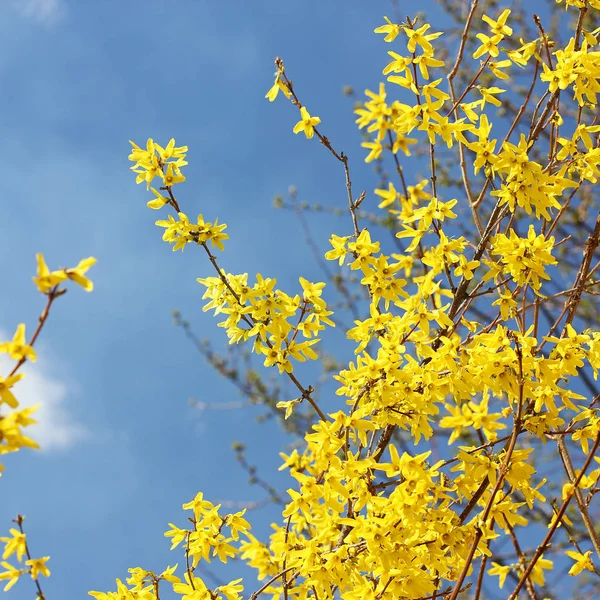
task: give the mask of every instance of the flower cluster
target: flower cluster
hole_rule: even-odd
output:
[[[219,514],[220,505],[214,505],[205,499],[200,492],[192,501],[183,505],[184,509],[192,512],[193,516],[189,518],[192,524],[192,529],[182,529],[169,522],[171,529],[165,533],[165,537],[172,539],[171,550],[184,543],[188,566],[183,580],[174,574],[178,565],[168,567],[160,574],[140,568],[129,569],[130,576],[125,585],[120,579],[116,579],[117,593],[89,592],[97,600],[118,600],[122,598],[149,599],[158,598],[159,585],[164,581],[170,584],[174,593],[193,600],[241,600],[241,593],[244,588],[240,578],[210,590],[204,581],[193,573],[200,560],[210,562],[212,557],[218,557],[224,564],[230,559],[239,556],[241,549],[231,542],[239,543],[241,535],[250,536],[250,525],[244,517],[245,510],[223,516]]]
[[[173,251],[183,250],[188,243],[194,243],[205,246],[210,241],[213,247],[223,250],[223,241],[229,238],[224,232],[227,226],[223,224],[219,225],[217,219],[214,223],[206,222],[201,214],[197,217],[197,223],[192,223],[186,214],[180,211],[171,189],[176,184],[186,180],[181,171],[182,167],[188,164],[186,160],[187,146],[175,147],[175,141],[173,137],[165,148],[148,138],[145,151],[132,141],[133,150],[128,159],[135,163],[131,169],[137,174],[136,183],[146,182],[147,186],[154,193],[155,198],[147,203],[148,207],[156,211],[167,205],[172,206],[177,212],[178,220],[171,215],[166,219],[157,220],[156,225],[165,229],[163,240],[173,245]],[[157,175],[162,180],[163,185],[158,192],[154,187],[150,188],[150,184]],[[160,191],[165,191],[167,195],[163,195]]]
[[[46,564],[50,557],[46,556],[41,558],[30,558],[26,536],[23,532],[22,525],[24,517],[19,515],[15,521],[20,529],[10,528],[10,537],[0,537],[0,541],[4,542],[4,550],[2,556],[3,561],[0,564],[5,570],[0,573],[0,581],[8,581],[4,588],[4,592],[8,590],[23,576],[30,576],[34,581],[38,580],[40,574],[46,577],[50,577],[50,572]],[[16,559],[23,567],[18,568],[5,561],[16,553]]]
[[[221,277],[198,278],[198,282],[207,288],[202,298],[210,300],[205,304],[203,311],[214,309],[215,314],[226,314],[228,318],[218,324],[224,327],[231,344],[253,339],[253,351],[265,355],[264,366],[277,366],[280,372],[293,372],[292,359],[302,362],[308,359],[316,360],[318,356],[311,347],[320,340],[314,336],[325,329],[325,325],[335,326],[329,317],[333,314],[321,297],[324,283],[311,283],[301,277],[302,296],[296,295],[292,297],[275,287],[277,281],[271,278],[263,279],[258,273],[256,283],[252,286],[248,285],[246,274],[236,276],[228,274]],[[297,341],[299,332],[305,341]]]
[[[154,209],[170,206],[178,215],[158,222],[176,250],[193,241],[204,248],[217,275],[197,279],[206,289],[204,310],[214,310],[231,343],[250,341],[267,366],[276,366],[301,391],[301,398],[277,403],[288,417],[297,403],[308,399],[319,417],[306,434],[302,445],[282,457],[292,482],[286,504],[267,541],[252,536],[242,512],[225,516],[201,494],[183,507],[193,511],[192,529],[170,528],[173,547],[185,546],[186,568],[181,580],[171,567],[159,575],[138,568],[113,596],[93,591],[96,599],[158,598],[158,582],[165,580],[184,598],[238,600],[242,588],[239,578],[212,591],[194,572],[200,560],[241,558],[267,582],[252,597],[265,593],[276,599],[416,599],[438,596],[456,600],[473,580],[478,598],[485,575],[496,577],[500,587],[514,581],[513,600],[525,586],[531,598],[545,585],[548,571],[571,558],[570,575],[596,571],[593,560],[600,544],[589,510],[600,481],[594,458],[600,443],[598,396],[588,398],[577,383],[585,368],[596,377],[600,366],[600,332],[583,328],[575,317],[584,297],[596,286],[594,253],[600,244],[600,216],[580,247],[575,280],[552,296],[542,296],[560,269],[556,250],[572,236],[556,244],[553,233],[570,225],[564,218],[576,204],[575,195],[599,177],[600,154],[594,115],[600,75],[596,35],[583,27],[585,13],[596,1],[566,0],[566,6],[581,10],[573,37],[559,49],[541,29],[539,40],[515,39],[509,9],[481,19],[488,29],[475,35],[473,72],[460,94],[455,90],[457,69],[470,58],[464,54],[477,3],[473,3],[453,67],[441,77],[446,64],[436,46],[442,33],[410,19],[400,25],[389,20],[375,30],[397,46],[383,72],[387,79],[356,111],[358,127],[366,130],[367,162],[391,159],[398,180],[386,176],[374,193],[393,230],[394,252],[387,252],[375,227],[361,227],[358,209],[367,194],[354,198],[347,155],[337,151],[299,99],[280,59],[268,100],[275,100],[281,92],[301,114],[293,132],[317,138],[344,168],[353,231],[331,237],[326,259],[339,265],[338,290],[353,281],[368,304],[346,332],[355,354],[351,363],[333,375],[339,402],[331,397],[324,412],[294,373],[293,361],[319,358],[313,348],[332,313],[321,296],[326,283],[300,279],[302,292],[292,296],[277,288],[275,279],[226,273],[209,250],[208,241],[221,248],[223,226],[199,220],[193,225],[180,209],[171,187],[182,181],[186,148],[176,148],[173,139],[165,149],[149,141],[145,151],[134,144],[133,159],[138,183],[160,177],[164,185],[149,204]],[[531,107],[533,92],[525,94],[522,107],[507,106],[507,81],[517,69],[532,74],[531,91],[538,85],[537,107]],[[550,506],[553,490],[537,466],[547,448],[555,448],[554,460],[563,478],[561,501]],[[412,180],[399,161],[428,150],[431,177]],[[525,530],[535,520],[548,528],[533,550],[523,551],[522,543],[537,531]],[[508,107],[514,117],[501,140],[491,136]],[[457,157],[457,175],[442,172],[440,157]],[[569,111],[559,90],[572,89],[576,108]],[[579,513],[576,543],[572,528],[575,505]],[[514,546],[510,560],[503,560],[508,545]],[[584,212],[592,203],[581,202],[576,208]],[[560,537],[567,552],[551,542]],[[445,436],[447,448],[434,443]]]
[[[188,243],[195,243],[199,245],[205,245],[210,241],[213,247],[215,246],[220,250],[224,250],[223,243],[229,236],[222,231],[228,227],[224,224],[218,225],[218,218],[214,223],[206,222],[201,214],[197,216],[197,223],[191,223],[185,213],[178,212],[179,221],[169,215],[166,220],[157,220],[156,225],[165,229],[162,237],[163,241],[173,244],[173,251],[183,250]]]
[[[547,239],[543,234],[537,235],[533,225],[530,225],[527,238],[520,238],[512,228],[508,236],[500,234],[491,239],[492,254],[500,256],[501,274],[509,275],[515,283],[521,286],[528,284],[537,292],[541,289],[541,279],[549,280],[550,276],[546,272],[546,267],[557,264],[556,259],[551,255],[554,244],[554,237]],[[494,263],[488,263],[492,267],[492,271],[497,277]]]

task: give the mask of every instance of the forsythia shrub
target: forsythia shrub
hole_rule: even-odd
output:
[[[600,235],[600,205],[592,192],[600,174],[600,152],[597,95],[600,91],[599,0],[556,0],[574,21],[566,44],[558,45],[537,17],[535,35],[523,40],[514,36],[510,9],[484,13],[476,0],[465,17],[456,55],[449,58],[441,31],[414,18],[398,24],[387,18],[376,30],[390,46],[385,82],[356,109],[358,127],[365,132],[366,162],[391,159],[395,171],[375,193],[381,214],[371,230],[363,223],[367,195],[353,192],[350,160],[324,135],[321,120],[306,108],[279,58],[269,100],[284,96],[299,112],[292,132],[321,143],[339,164],[345,178],[350,221],[331,237],[326,259],[341,271],[335,289],[347,297],[354,275],[367,303],[347,333],[357,358],[334,375],[339,398],[320,398],[298,372],[298,362],[319,360],[320,334],[337,323],[323,283],[300,278],[297,289],[283,291],[274,278],[227,273],[216,251],[224,251],[228,236],[216,216],[190,218],[175,186],[184,183],[187,147],[149,141],[142,147],[132,142],[133,171],[154,195],[147,205],[166,214],[155,222],[174,251],[198,245],[213,273],[197,279],[204,290],[205,309],[214,311],[231,344],[245,344],[298,390],[296,397],[277,403],[286,419],[308,405],[315,415],[302,447],[282,457],[290,478],[289,496],[268,540],[254,537],[245,510],[228,513],[199,494],[186,504],[190,525],[171,524],[165,535],[183,556],[183,567],[167,567],[161,574],[135,567],[114,592],[89,592],[96,600],[157,599],[171,592],[185,600],[239,600],[248,589],[252,600],[267,595],[276,600],[482,598],[484,582],[493,582],[505,599],[551,597],[547,577],[562,564],[572,577],[591,576],[581,585],[599,593],[600,537],[595,501],[599,489],[600,397],[595,384],[600,366],[600,333],[594,316]],[[20,325],[14,340],[0,346],[18,365],[1,383],[2,403],[14,410],[0,420],[3,452],[34,444],[18,429],[30,421],[11,393],[20,364],[35,357]],[[5,542],[4,560],[15,554],[20,567],[3,562],[8,588],[24,574],[35,578],[48,574],[45,559],[31,559],[20,519]],[[239,558],[256,571],[262,586],[236,579],[211,589],[197,573],[197,565],[217,557],[223,563]],[[50,274],[40,257],[37,285],[51,303],[67,277],[89,287],[82,273],[92,262]],[[417,166],[428,160],[429,178],[412,178],[407,167],[411,155]],[[380,232],[392,228],[396,245],[389,253]],[[541,463],[554,465],[552,482],[537,472]],[[447,449],[438,447],[439,438],[447,438]],[[450,156],[458,168],[443,165]]]

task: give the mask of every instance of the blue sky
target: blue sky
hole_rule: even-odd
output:
[[[283,437],[274,423],[256,425],[253,411],[199,412],[187,405],[190,396],[218,403],[238,399],[235,390],[213,372],[172,324],[171,311],[177,307],[200,334],[220,344],[224,337],[211,314],[201,312],[201,289],[195,278],[212,274],[202,254],[193,248],[174,254],[164,242],[145,203],[149,197],[128,169],[129,138],[143,144],[148,136],[165,144],[171,136],[190,147],[186,184],[177,191],[183,210],[227,223],[230,236],[222,262],[225,270],[277,277],[280,287],[296,294],[299,276],[321,280],[294,215],[271,209],[273,197],[295,183],[303,200],[345,207],[347,202],[341,167],[319,144],[291,134],[298,114],[283,100],[270,104],[263,98],[273,81],[273,58],[281,56],[304,104],[323,120],[323,131],[350,156],[355,189],[371,191],[375,181],[353,121],[352,101],[342,96],[342,86],[376,89],[388,49],[373,31],[393,9],[388,1],[341,0],[292,2],[143,1],[5,0],[0,6],[0,156],[6,169],[0,226],[1,262],[5,292],[0,297],[0,328],[8,338],[21,321],[32,331],[44,302],[31,283],[37,251],[44,252],[50,267],[71,266],[91,254],[99,261],[89,273],[97,288],[91,295],[74,288],[57,302],[38,345],[39,360],[21,389],[24,402],[46,402],[37,433],[44,450],[6,457],[0,509],[0,531],[7,531],[16,512],[24,513],[34,555],[51,554],[52,577],[43,584],[48,598],[84,597],[89,589],[107,590],[134,565],[159,570],[182,559],[163,537],[168,522],[183,523],[181,505],[202,489],[210,500],[252,501],[264,497],[235,462],[231,442],[241,440],[265,477],[286,486],[276,473]],[[320,218],[311,223],[324,251],[333,222]],[[11,593],[18,600],[32,597],[33,589],[21,581]],[[350,232],[350,221],[341,219],[336,224],[339,235]],[[266,524],[268,510],[253,517]],[[418,7],[425,10],[436,3],[422,0]]]

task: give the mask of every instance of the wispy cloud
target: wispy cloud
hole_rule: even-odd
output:
[[[33,416],[39,423],[28,427],[28,435],[40,445],[42,451],[50,451],[68,448],[87,436],[85,428],[74,420],[69,412],[67,400],[69,396],[70,387],[58,380],[54,379],[43,370],[37,366],[26,371],[26,376],[15,389],[16,394],[21,406],[41,405]]]
[[[13,390],[21,408],[40,404],[39,409],[31,416],[38,422],[26,428],[25,434],[39,444],[42,451],[51,451],[67,449],[88,436],[86,429],[73,418],[69,410],[69,401],[77,390],[77,385],[72,383],[65,383],[51,374],[57,365],[49,358],[48,348],[43,346],[37,347],[38,361],[34,364],[26,364],[21,371],[25,374],[24,378],[16,384]],[[0,339],[7,340],[13,337],[0,329]]]
[[[66,14],[66,5],[64,0],[9,0],[11,6],[16,12],[22,16],[36,21],[47,26],[53,26],[63,19]]]

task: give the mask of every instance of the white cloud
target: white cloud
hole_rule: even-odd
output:
[[[70,387],[46,374],[38,365],[24,371],[27,375],[15,388],[15,394],[21,406],[42,405],[32,416],[39,422],[28,427],[27,434],[39,444],[42,451],[49,451],[68,448],[87,436],[85,428],[72,419],[66,402],[69,396]]]
[[[77,390],[77,386],[71,383],[67,384],[51,374],[54,370],[52,361],[49,357],[48,347],[37,347],[38,361],[32,364],[28,363],[19,371],[25,374],[24,378],[15,385],[12,391],[19,402],[19,407],[23,408],[39,404],[40,408],[31,416],[38,422],[25,428],[24,433],[39,444],[41,451],[65,450],[89,435],[86,429],[74,420],[69,410],[69,400]],[[12,335],[7,335],[4,331],[0,331],[0,340],[12,339]]]
[[[11,0],[11,4],[18,14],[31,19],[48,26],[52,26],[58,23],[66,14],[66,5],[64,0]]]

